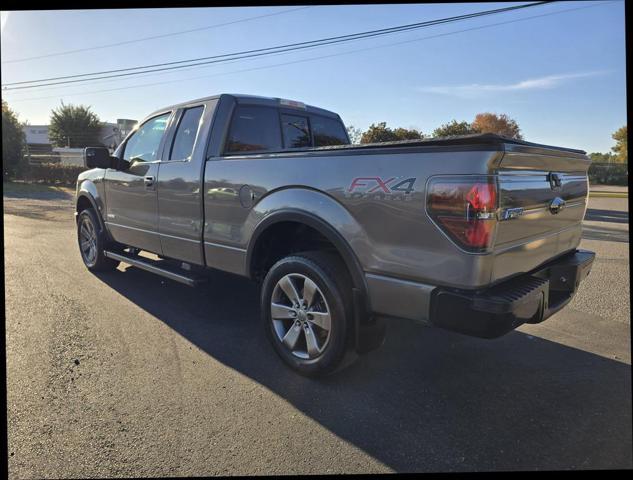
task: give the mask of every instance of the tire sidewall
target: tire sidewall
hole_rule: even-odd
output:
[[[78,244],[83,263],[90,270],[96,270],[103,266],[105,260],[107,260],[103,252],[105,247],[104,243],[103,234],[98,221],[96,215],[92,209],[85,209],[80,213],[77,224],[77,236]],[[93,264],[88,264],[81,249],[80,240],[80,229],[83,222],[90,221],[96,232],[96,248],[97,250],[95,260]]]
[[[348,330],[345,306],[339,288],[334,279],[330,277],[325,270],[311,260],[298,256],[290,256],[279,261],[271,268],[266,276],[262,286],[260,306],[266,334],[277,352],[287,364],[304,375],[315,375],[328,373],[334,369],[344,356],[346,348],[346,339]],[[306,276],[315,283],[324,295],[330,311],[331,321],[330,338],[323,354],[314,359],[302,359],[295,356],[281,343],[274,330],[270,310],[272,294],[277,283],[284,275],[296,273]]]

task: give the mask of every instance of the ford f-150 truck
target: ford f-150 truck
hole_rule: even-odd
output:
[[[261,317],[266,334],[282,359],[301,374],[315,376],[333,372],[383,343],[388,318],[407,318],[464,334],[488,338],[498,337],[525,323],[540,323],[567,304],[590,271],[595,253],[578,250],[588,194],[587,172],[590,161],[583,151],[541,145],[488,134],[351,146],[341,117],[329,111],[284,99],[222,94],[160,109],[147,117],[130,133],[113,154],[101,147],[85,148],[86,171],[78,175],[76,213],[79,249],[86,267],[92,271],[116,269],[120,261],[195,287],[211,268],[251,278],[260,284]]]

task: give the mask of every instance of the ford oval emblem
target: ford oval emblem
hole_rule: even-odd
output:
[[[552,201],[549,206],[549,209],[552,214],[558,214],[565,207],[566,203],[562,198],[558,197],[557,197],[552,200]]]

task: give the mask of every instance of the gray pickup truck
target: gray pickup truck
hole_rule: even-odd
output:
[[[116,269],[120,261],[195,287],[211,268],[251,278],[259,283],[262,324],[275,350],[288,365],[305,375],[321,375],[333,372],[383,343],[388,318],[405,318],[473,336],[495,338],[525,323],[540,323],[567,304],[591,269],[595,253],[578,250],[588,193],[587,171],[590,161],[583,151],[540,145],[487,134],[377,144],[351,145],[341,118],[332,112],[285,99],[223,94],[160,109],[138,124],[112,155],[103,147],[85,149],[86,170],[77,178],[76,203],[78,242],[84,264],[92,271]]]

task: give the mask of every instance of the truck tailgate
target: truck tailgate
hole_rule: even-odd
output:
[[[494,245],[495,263],[492,276],[495,281],[512,274],[527,271],[550,259],[577,247],[582,230],[582,222],[587,205],[588,187],[587,171],[591,160],[583,154],[561,150],[517,147],[504,154],[498,169],[499,219]],[[519,252],[517,262],[512,261]]]

